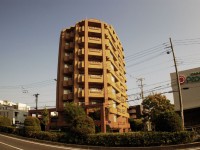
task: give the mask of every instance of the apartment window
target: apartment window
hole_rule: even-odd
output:
[[[113,82],[117,82],[115,80],[115,77],[111,75],[111,79]]]
[[[110,65],[112,70],[114,70],[114,66],[112,64]]]
[[[64,81],[68,81],[68,77],[64,77]]]
[[[64,89],[63,94],[68,94],[72,92],[69,90],[65,90]]]
[[[116,90],[112,88],[112,93],[115,94],[116,94]]]
[[[66,64],[64,64],[64,68],[68,68],[70,67]]]
[[[117,116],[115,114],[113,117],[113,121],[116,122],[117,122]]]
[[[96,88],[90,88],[90,91],[95,92],[101,92],[103,90]]]
[[[69,56],[69,53],[65,53],[65,56]]]
[[[116,103],[117,102],[113,101],[113,106],[112,104],[113,108],[116,108]]]
[[[69,42],[67,42],[64,44],[68,46],[69,44]]]

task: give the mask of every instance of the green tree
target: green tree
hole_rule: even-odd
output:
[[[25,134],[28,134],[33,131],[41,131],[40,122],[38,118],[30,116],[26,117],[26,118],[24,122],[25,130]]]
[[[167,99],[166,96],[163,95],[159,93],[155,93],[157,94],[152,94],[148,96],[144,99],[142,103],[143,107],[143,112],[144,122],[145,126],[143,126],[148,128],[146,129],[150,128],[146,126],[150,126],[147,124],[151,124],[153,128],[155,126],[154,121],[155,116],[160,113],[162,112],[166,112],[168,111],[173,112],[174,110],[174,105],[173,105],[169,102],[171,101]]]
[[[129,121],[131,130],[134,131],[142,131],[144,127],[143,122],[143,120],[141,119],[136,119],[130,118]]]
[[[44,126],[45,131],[46,131],[46,127],[49,123],[49,112],[46,108],[45,106],[45,108],[42,112],[42,115],[41,124],[45,125]]]
[[[11,126],[11,121],[8,117],[0,116],[0,126]]]
[[[154,119],[155,129],[157,131],[170,132],[174,132],[181,131],[182,129],[181,119],[179,115],[175,112],[165,111],[167,112],[162,112],[156,115]]]
[[[89,134],[95,133],[95,125],[93,119],[88,116],[78,116],[73,120],[71,128],[71,132],[77,135],[85,136]]]
[[[174,105],[173,105],[169,102],[171,101],[167,99],[166,96],[159,94],[152,94],[148,96],[143,100],[142,104],[143,106],[143,112],[144,116],[149,118],[151,120],[155,117],[153,116],[161,112],[168,111],[174,111]]]
[[[83,108],[80,106],[74,103],[68,103],[65,105],[64,112],[66,120],[66,122],[69,126],[71,124],[76,117],[81,116],[86,116],[86,114]]]

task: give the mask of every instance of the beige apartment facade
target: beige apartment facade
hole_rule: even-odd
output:
[[[129,130],[130,126],[128,122],[129,115],[127,111],[128,107],[126,102],[127,98],[126,74],[123,48],[119,39],[112,26],[100,21],[96,19],[88,19],[76,23],[75,26],[62,30],[60,35],[59,56],[58,65],[57,88],[57,98],[56,107],[59,114],[59,121],[61,125],[65,124],[62,113],[66,103],[70,102],[74,102],[84,107],[89,116],[97,116],[98,113],[100,117],[92,118],[95,120],[95,124],[101,128],[101,132],[106,132],[106,126],[109,126],[113,131],[120,132],[125,132]]]
[[[181,87],[182,99],[185,121],[185,125],[188,126],[200,125],[200,117],[199,119],[200,111],[200,66],[199,68],[195,68],[187,70],[181,71],[179,73],[180,83]],[[174,103],[175,109],[176,111],[180,111],[180,103],[178,94],[178,90],[176,82],[176,77],[175,73],[171,73],[171,81],[174,99]]]

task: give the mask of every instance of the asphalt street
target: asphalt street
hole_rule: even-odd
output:
[[[0,134],[0,150],[85,150],[81,148],[68,147],[62,146],[51,145],[42,143],[40,143],[27,140],[20,139]]]

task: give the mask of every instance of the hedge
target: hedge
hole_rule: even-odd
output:
[[[141,132],[119,133],[111,133],[103,134],[105,133],[87,135],[84,139],[81,136],[79,137],[70,136],[72,135],[69,133],[51,132],[39,131],[35,131],[33,132],[28,132],[30,133],[25,136],[32,138],[36,138],[36,139],[52,141],[59,142],[64,142],[68,144],[80,144],[97,146],[118,147],[142,147],[153,146],[170,145],[181,144],[193,142],[196,136],[195,132],[188,131],[176,132]],[[18,129],[11,127],[0,126],[0,132],[4,132],[14,134],[19,134],[20,129]]]
[[[195,132],[190,132],[184,131],[182,132],[137,132],[127,133],[119,134],[121,133],[99,134],[92,134],[88,136],[87,141],[86,141],[88,145],[103,146],[115,146],[134,147],[138,147],[153,146],[170,145],[188,143],[194,141],[195,136],[196,136]]]

